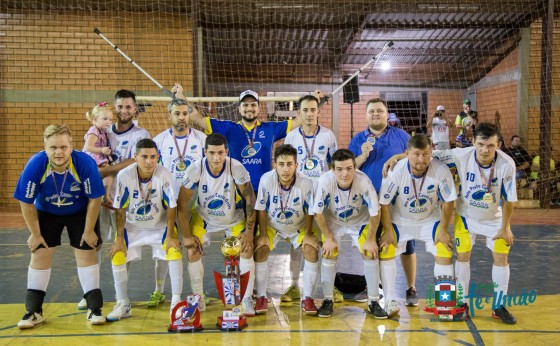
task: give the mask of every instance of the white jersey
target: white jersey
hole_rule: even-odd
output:
[[[172,129],[168,129],[155,136],[154,141],[157,145],[160,156],[160,163],[172,173],[173,179],[172,183],[176,199],[178,199],[180,187],[185,176],[186,169],[194,162],[202,159],[206,137],[204,133],[195,129],[191,128],[188,135],[180,137],[176,137],[177,145],[175,143],[172,132]],[[179,162],[179,150],[183,156],[184,165],[176,166]]]
[[[496,151],[494,170],[491,186],[491,200],[485,202],[486,187],[481,177],[481,171],[483,172],[485,182],[489,177],[492,166],[480,167],[475,160],[475,147],[468,148],[458,148],[447,150],[434,150],[432,156],[441,160],[451,166],[456,166],[458,175],[460,179],[461,184],[456,208],[459,215],[475,219],[484,224],[491,223],[501,222],[501,214],[498,209],[500,199],[510,202],[517,202],[517,197],[515,179],[515,163],[511,157],[499,150]]]
[[[313,215],[312,209],[313,205],[313,185],[310,179],[298,172],[296,175],[294,184],[288,192],[279,184],[277,172],[273,170],[266,173],[261,177],[255,210],[267,211],[267,215],[268,225],[280,233],[287,235],[295,233],[304,226],[306,215]]]
[[[447,120],[440,117],[434,117],[432,121],[432,139],[433,143],[448,142],[450,142],[449,135],[449,127],[447,123]]]
[[[414,177],[410,171],[410,167],[408,158],[398,161],[394,168],[383,181],[379,194],[379,204],[384,205],[390,205],[390,210],[392,222],[397,224],[401,224],[405,223],[409,225],[416,222],[432,222],[439,221],[440,217],[440,210],[438,201],[449,202],[456,200],[457,196],[452,175],[446,164],[436,159],[431,161],[427,171],[423,177]]]
[[[161,231],[167,227],[167,208],[176,208],[176,201],[171,184],[171,173],[165,168],[158,165],[155,170],[150,181],[144,183],[140,183],[138,175],[137,162],[123,169],[118,173],[116,178],[117,186],[116,196],[113,202],[113,207],[120,209],[127,208],[126,225],[126,230],[156,230]],[[141,184],[142,189],[138,185]]]
[[[190,165],[186,172],[182,185],[191,190],[197,189],[198,195],[195,204],[195,208],[199,216],[208,224],[212,226],[226,228],[232,227],[244,219],[244,213],[242,200],[237,193],[236,185],[242,185],[250,182],[250,177],[248,172],[239,161],[226,157],[224,168],[218,176],[213,176],[207,162],[207,158],[197,161]]]
[[[298,172],[302,173],[313,181],[315,187],[320,176],[329,170],[329,165],[332,155],[337,149],[337,144],[335,134],[329,129],[324,127],[318,126],[318,131],[315,136],[305,136],[301,127],[296,128],[288,133],[284,141],[285,144],[289,144],[297,149],[297,154]],[[312,165],[307,163],[310,158],[308,151],[313,150],[311,157]]]
[[[127,159],[132,158],[135,152],[137,142],[142,139],[152,137],[148,131],[133,124],[131,128],[123,132],[116,132],[116,127],[114,124],[106,131],[114,160],[114,163],[118,163]],[[116,187],[116,179],[114,179],[110,189],[111,198],[114,196]]]
[[[330,170],[320,177],[315,194],[313,210],[315,214],[323,214],[328,225],[334,223],[343,227],[361,226],[369,223],[369,217],[378,215],[379,210],[378,197],[371,181],[366,174],[358,170],[356,172],[351,187],[346,190],[339,189],[334,171]]]

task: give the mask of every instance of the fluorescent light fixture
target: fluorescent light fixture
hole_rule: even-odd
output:
[[[391,68],[391,64],[387,61],[385,61],[381,63],[381,68],[383,71],[387,71],[388,70]]]

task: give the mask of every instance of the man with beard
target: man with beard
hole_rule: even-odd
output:
[[[381,98],[373,98],[367,102],[366,109],[366,119],[368,126],[365,130],[359,133],[353,137],[349,145],[349,150],[353,152],[356,157],[357,168],[364,172],[371,180],[376,191],[380,191],[382,180],[382,169],[385,162],[393,155],[405,152],[407,146],[407,142],[410,137],[404,130],[388,125],[388,109],[387,102]],[[410,306],[418,306],[418,299],[415,287],[416,275],[416,265],[415,244],[413,239],[407,243],[406,252],[401,255],[401,260],[407,281],[406,304]],[[357,301],[363,302],[367,301],[367,296],[363,292],[354,299]]]
[[[292,120],[276,122],[261,122],[258,118],[260,111],[259,97],[257,93],[248,89],[240,94],[239,99],[238,111],[242,119],[238,122],[223,120],[219,120],[202,116],[194,107],[190,117],[190,121],[201,128],[208,134],[215,132],[225,136],[229,146],[229,155],[240,162],[246,168],[250,175],[253,188],[257,192],[261,176],[272,169],[272,149],[275,142],[286,137],[290,130],[301,125],[301,120],[299,116]],[[185,99],[181,85],[176,84],[171,91],[176,92],[176,98]]]
[[[114,164],[100,169],[101,176],[112,175],[116,176],[117,173],[135,162],[133,157],[137,142],[142,139],[151,137],[150,133],[146,130],[135,125],[133,121],[134,116],[138,113],[138,107],[135,95],[132,91],[121,89],[115,94],[114,101],[114,108],[117,118],[117,122],[110,127],[107,131],[109,143],[114,154]],[[156,306],[163,302],[165,298],[162,294],[155,293],[163,292],[168,269],[167,261],[163,260],[155,260],[155,289],[147,303],[148,306]],[[108,229],[107,235],[108,240],[112,240],[113,236],[116,231],[116,223],[115,212],[110,204],[101,209],[100,218],[101,229]],[[114,179],[110,191],[113,198],[116,188],[116,179]]]
[[[398,243],[395,255],[404,251],[408,240],[417,239],[425,242],[426,250],[435,256],[434,276],[453,276],[452,251],[453,241],[448,231],[449,224],[453,210],[453,202],[457,197],[452,175],[446,164],[436,160],[432,160],[432,141],[425,135],[415,135],[407,143],[407,159],[401,160],[383,181],[379,196],[379,202],[381,206],[381,225],[378,232],[395,231]],[[395,271],[386,271],[384,267],[395,267],[395,256],[391,255],[386,257],[382,255],[380,264],[383,287],[386,294],[386,311],[389,318],[399,311],[395,295],[396,275],[382,275],[387,272],[395,274]]]

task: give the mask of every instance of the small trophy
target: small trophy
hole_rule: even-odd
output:
[[[175,332],[179,333],[188,332],[197,332],[202,331],[203,328],[200,322],[200,318],[199,303],[201,299],[201,295],[191,295],[187,296],[186,300],[179,303],[174,307],[171,313],[171,323],[168,328],[168,332]]]
[[[239,331],[248,326],[246,318],[243,314],[243,310],[241,307],[241,302],[245,292],[248,283],[250,272],[240,275],[238,258],[241,251],[241,241],[236,237],[232,236],[224,239],[221,244],[221,251],[224,256],[224,264],[226,268],[225,276],[215,271],[214,272],[214,277],[218,293],[226,309],[221,316],[218,316],[217,327],[223,331]]]

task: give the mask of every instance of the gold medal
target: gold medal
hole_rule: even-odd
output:
[[[284,221],[286,217],[285,216],[284,212],[281,212],[281,214],[280,212],[278,216],[279,220],[280,220]]]
[[[250,147],[247,152],[249,156],[253,156],[257,153],[256,149],[255,149],[252,147]]]
[[[374,145],[376,141],[376,138],[373,136],[369,136],[367,139],[367,142],[372,143],[370,144]]]
[[[178,171],[184,171],[187,167],[184,161],[179,161],[176,166]]]
[[[483,196],[483,201],[487,203],[492,203],[493,200],[492,195],[493,194],[486,192]]]
[[[312,159],[308,159],[305,164],[306,169],[309,170],[313,169],[315,165],[314,164],[314,163]]]

